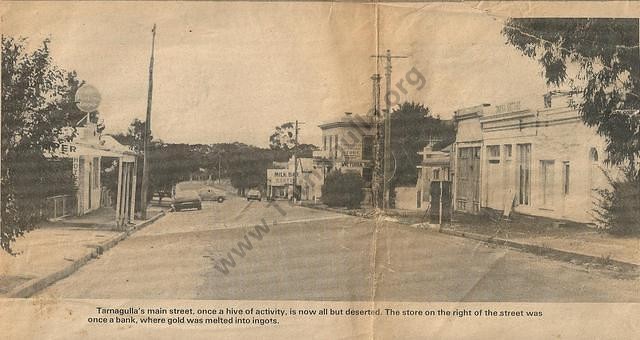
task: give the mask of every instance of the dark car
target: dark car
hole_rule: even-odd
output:
[[[202,201],[200,197],[196,191],[180,191],[182,192],[177,192],[172,202],[172,207],[174,211],[179,211],[183,209],[194,209],[202,210]]]

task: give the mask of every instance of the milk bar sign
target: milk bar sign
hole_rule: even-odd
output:
[[[284,185],[293,184],[294,173],[291,171],[279,169],[268,169],[267,177],[270,185],[275,186],[279,186]]]

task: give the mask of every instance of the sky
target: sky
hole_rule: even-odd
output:
[[[497,104],[518,99],[528,106],[542,105],[542,94],[548,90],[536,62],[523,56],[506,42],[501,32],[504,16],[463,4],[380,5],[349,3],[219,3],[64,2],[60,3],[11,3],[2,7],[2,27],[4,34],[28,37],[34,46],[48,36],[53,41],[50,45],[54,62],[67,70],[76,70],[79,77],[99,90],[103,99],[99,109],[109,132],[123,132],[134,118],[144,119],[147,105],[148,70],[151,45],[151,28],[157,24],[152,115],[152,135],[167,142],[212,143],[237,141],[265,147],[276,125],[295,120],[303,121],[300,142],[319,144],[322,132],[316,125],[337,118],[345,112],[366,113],[371,105],[371,74],[385,72],[371,55],[390,49],[395,54],[408,56],[393,61],[392,87],[403,101],[417,101],[429,107],[434,115],[450,119],[454,110],[483,103]],[[422,88],[409,82],[418,72],[427,81]],[[396,84],[401,80],[405,95]]]

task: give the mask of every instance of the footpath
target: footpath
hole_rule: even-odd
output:
[[[358,209],[330,208],[324,205],[303,203],[306,207],[325,210],[367,218],[377,218],[381,215],[383,220],[434,231],[458,237],[462,237],[496,245],[504,246],[546,257],[592,268],[601,268],[634,275],[640,274],[640,237],[617,237],[600,230],[581,224],[520,215],[515,215],[509,220],[504,220],[497,216],[480,216],[461,214],[456,214],[451,222],[444,222],[441,226],[429,220],[423,211],[412,211],[395,209],[388,211],[383,215],[377,214],[371,209]]]
[[[123,230],[115,229],[115,214],[112,209],[102,208],[83,216],[69,218],[57,221],[47,221],[39,224],[37,228],[16,239],[12,245],[13,255],[0,250],[0,298],[24,298],[29,297],[57,281],[68,276],[92,259],[97,257],[136,231],[154,222],[165,214],[165,209],[158,207],[149,207],[147,220],[135,220],[134,224],[128,226]]]

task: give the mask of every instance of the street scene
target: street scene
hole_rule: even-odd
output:
[[[294,206],[280,201],[274,203],[249,201],[234,196],[223,204],[205,202],[202,209],[170,214],[152,225],[136,233],[113,249],[69,277],[40,292],[39,297],[71,298],[182,299],[316,300],[349,301],[460,301],[621,302],[638,301],[638,280],[620,280],[607,271],[586,270],[581,266],[543,258],[513,250],[480,244],[475,241],[407,227],[394,222],[374,220]],[[224,267],[221,259],[229,259]]]
[[[145,5],[137,3],[118,6],[44,3],[39,6],[7,5],[2,38],[2,249],[0,253],[0,297],[44,299],[168,299],[201,300],[598,303],[640,302],[640,65],[638,20],[613,17],[518,17],[450,4],[434,8],[356,3],[218,3]],[[28,24],[42,12],[63,14],[44,17],[39,24]]]

